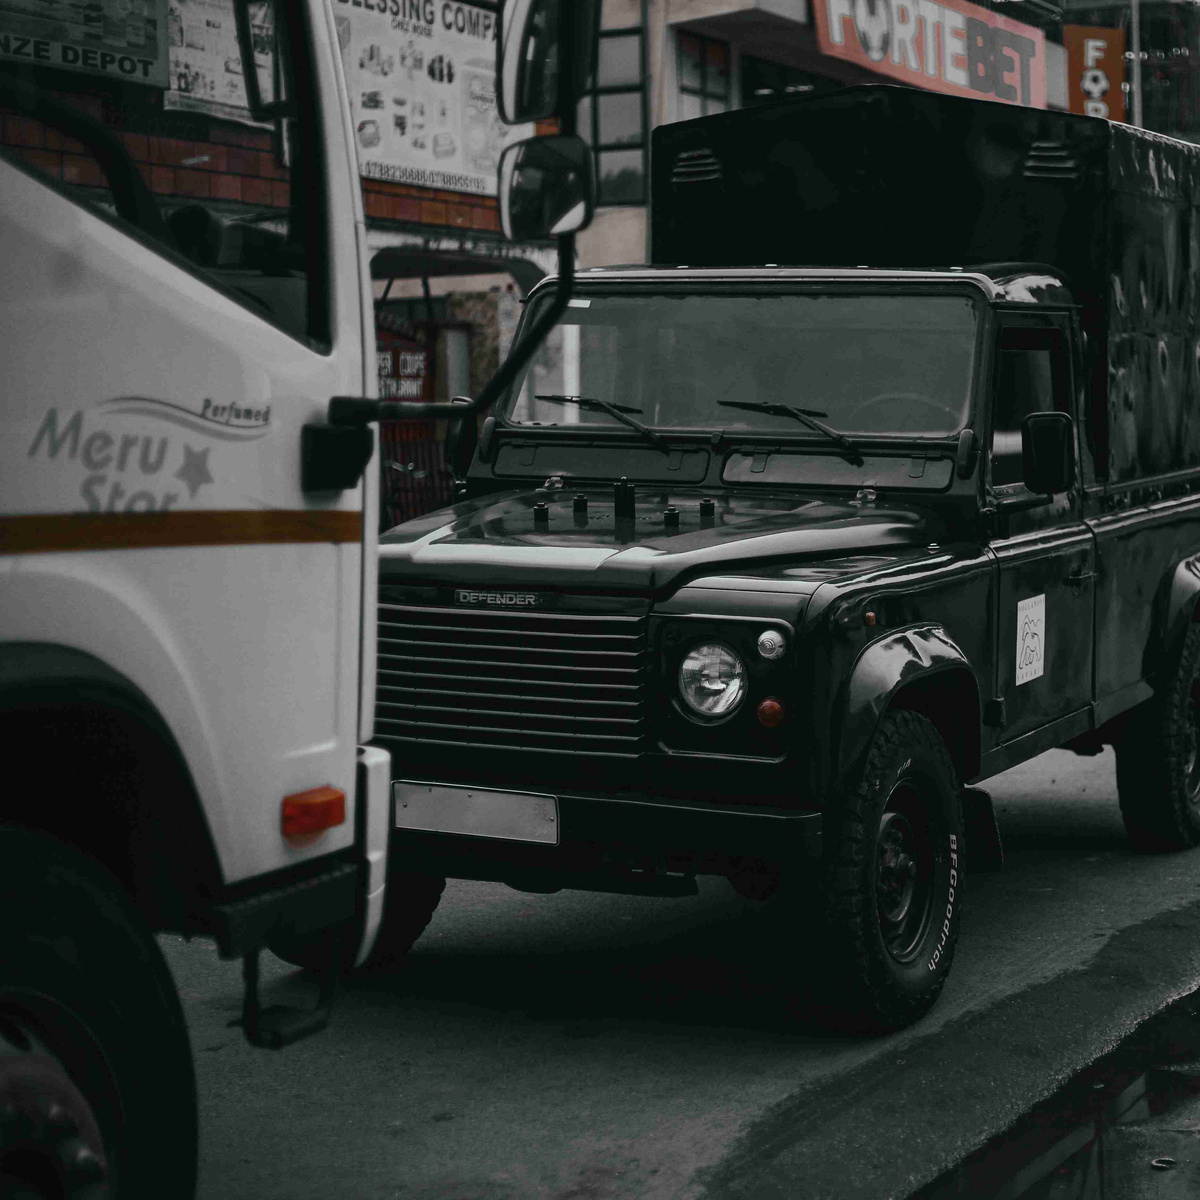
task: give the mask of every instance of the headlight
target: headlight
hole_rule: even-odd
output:
[[[681,696],[688,707],[701,716],[712,717],[726,716],[733,712],[742,701],[745,691],[745,673],[742,661],[731,649],[719,643],[704,643],[694,647],[687,653],[680,667],[678,681]]]

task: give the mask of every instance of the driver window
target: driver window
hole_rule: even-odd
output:
[[[0,64],[0,156],[197,275],[261,317],[319,351],[328,348],[330,332],[322,254],[324,207],[315,154],[320,139],[305,134],[316,114],[299,87],[302,117],[288,123],[288,155],[283,155],[278,132],[250,121],[239,76],[240,58],[228,58],[219,102],[177,72],[157,78],[151,61],[147,80],[114,79],[82,72],[54,71],[32,63],[7,61]],[[298,82],[310,67],[302,54],[291,53]],[[302,46],[297,21],[278,33]],[[269,29],[260,41],[270,55],[274,42]]]
[[[1023,478],[1022,422],[1031,413],[1067,408],[1062,367],[1062,337],[1056,329],[1011,329],[1003,331],[997,352],[993,391],[993,429],[991,451],[991,483],[995,487],[1022,483]]]

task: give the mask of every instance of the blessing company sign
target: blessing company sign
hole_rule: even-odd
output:
[[[1046,108],[1046,44],[1043,32],[962,0],[949,5],[931,0],[815,0],[814,9],[821,51],[912,86],[946,93],[990,99],[1037,108]]]

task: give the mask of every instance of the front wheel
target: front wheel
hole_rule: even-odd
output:
[[[183,1014],[162,952],[114,877],[85,855],[47,835],[0,826],[0,968],[0,1195],[27,1198],[62,1197],[68,1200],[142,1200],[167,1196],[184,1200],[194,1195],[197,1163],[197,1113],[193,1065]]]
[[[396,968],[428,925],[439,903],[445,887],[445,877],[392,869],[388,878],[381,924],[372,949],[360,971],[384,971]],[[361,923],[356,919],[343,926],[337,926],[314,938],[277,935],[268,941],[268,948],[278,957],[292,965],[311,970],[326,968],[334,955],[341,970],[347,973],[353,969],[361,934]]]
[[[916,713],[902,710],[888,713],[880,721],[858,781],[826,819],[826,900],[830,979],[839,993],[839,1006],[852,1029],[883,1033],[912,1023],[933,1006],[948,975],[956,942],[961,909],[963,821],[956,773],[942,738],[930,721]]]

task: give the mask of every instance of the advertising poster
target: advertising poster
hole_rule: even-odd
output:
[[[1001,16],[965,0],[944,4],[929,0],[813,0],[820,51],[912,86],[944,93],[993,100],[1042,109],[1046,108],[1046,40],[1041,30]]]
[[[339,0],[334,5],[362,176],[413,185],[486,195],[496,195],[498,160],[505,145],[533,134],[532,126],[508,127],[498,119],[495,92],[496,16],[493,10],[451,0],[387,0],[370,9]]]
[[[1063,43],[1068,59],[1068,74],[1067,83],[1069,112],[1125,122],[1125,102],[1122,85],[1125,78],[1125,33],[1121,29],[1085,26],[1063,25]]]
[[[166,0],[0,0],[0,59],[17,59],[62,69],[127,80],[162,88],[167,87]]]
[[[248,110],[235,24],[232,0],[169,0],[168,30],[169,52],[169,90],[164,99],[164,107],[170,110],[200,112],[219,118],[254,124]],[[270,67],[271,29],[269,23],[269,3],[251,3],[251,27],[260,67]]]

